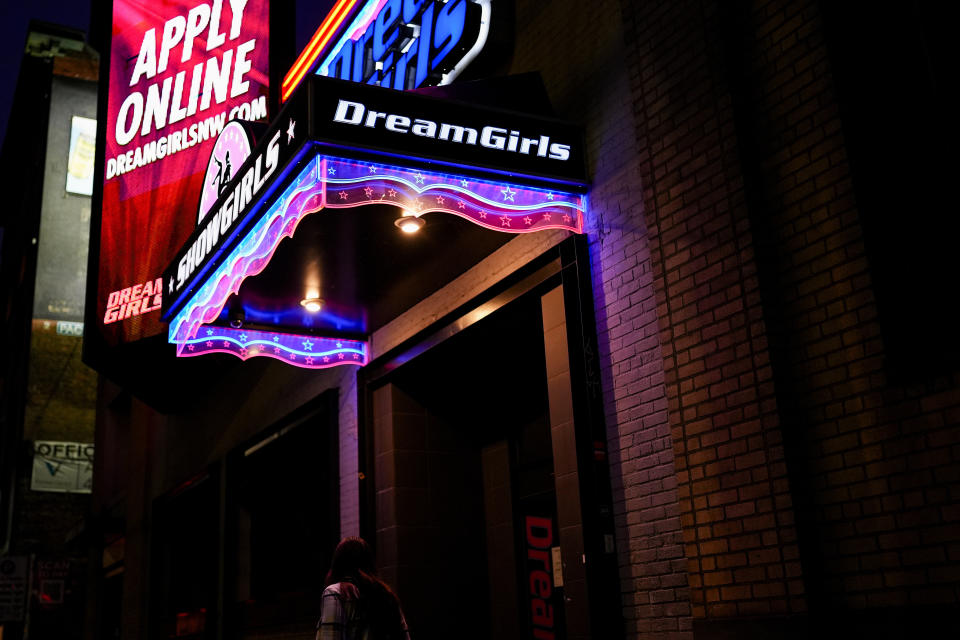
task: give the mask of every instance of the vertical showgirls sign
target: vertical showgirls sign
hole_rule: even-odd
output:
[[[107,343],[116,344],[154,335],[164,330],[159,318],[163,290],[162,271],[195,227],[197,207],[215,139],[230,119],[259,120],[267,118],[269,1],[265,0],[114,0],[105,155],[97,310]],[[235,168],[224,162],[224,175],[217,175],[220,184],[226,184]]]

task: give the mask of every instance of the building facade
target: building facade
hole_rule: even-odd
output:
[[[40,637],[70,629],[79,638],[84,618],[87,553],[82,534],[90,500],[96,397],[96,373],[81,360],[87,259],[87,239],[90,223],[98,61],[81,31],[33,21],[28,32],[2,157],[4,187],[11,194],[2,218],[3,239],[4,363],[2,374],[3,401],[0,405],[0,463],[3,513],[0,561],[4,567],[4,600],[0,624],[6,638]]]
[[[93,520],[104,560],[95,579],[99,611],[86,625],[92,639],[111,621],[125,637],[311,637],[325,568],[338,537],[361,534],[375,544],[380,570],[401,597],[415,637],[671,638],[794,637],[840,632],[896,637],[958,630],[958,359],[943,299],[957,267],[944,257],[953,222],[941,219],[950,125],[936,14],[874,9],[868,35],[849,35],[860,14],[811,2],[661,2],[517,2],[492,4],[509,15],[513,36],[492,76],[538,75],[557,117],[583,126],[589,183],[583,235],[557,230],[498,237],[466,265],[447,254],[418,254],[408,272],[416,279],[457,264],[425,292],[396,277],[381,297],[401,300],[369,334],[367,366],[309,371],[274,362],[213,356],[196,387],[174,378],[145,395],[116,375],[100,384]],[[525,93],[498,92],[496,106],[522,112],[541,107]],[[471,229],[451,249],[461,254],[485,242]],[[913,83],[910,96],[890,96],[890,82]],[[396,213],[372,213],[362,223],[388,222]],[[896,49],[879,34],[901,34]],[[904,216],[923,230],[903,231]]]

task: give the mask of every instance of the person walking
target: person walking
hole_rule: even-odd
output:
[[[317,625],[316,640],[410,640],[409,631],[398,598],[386,583],[376,575],[372,551],[366,541],[358,537],[347,537],[337,545],[326,579],[322,600],[321,616]]]

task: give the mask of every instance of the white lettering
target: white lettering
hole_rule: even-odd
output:
[[[251,69],[252,63],[246,59],[246,55],[255,48],[256,42],[254,38],[237,47],[236,60],[234,65],[234,69],[230,97],[232,98],[246,93],[249,87],[249,82],[242,78]]]
[[[505,146],[506,138],[502,135],[507,133],[505,129],[489,126],[485,126],[482,131],[480,138],[480,144],[485,147],[494,149],[503,150]]]
[[[225,40],[224,34],[219,31],[222,7],[222,0],[214,0],[211,12],[210,25],[207,41],[207,52],[224,44]]]
[[[230,3],[233,16],[231,25],[230,38],[232,40],[236,39],[239,35],[244,10],[248,0],[230,0]]]
[[[143,97],[139,92],[134,92],[125,99],[120,108],[116,124],[115,133],[115,138],[118,145],[123,146],[129,143],[134,137],[142,119],[144,110]],[[126,124],[129,118],[130,113],[130,109],[133,109],[132,120],[130,128],[126,128]]]
[[[435,122],[427,120],[416,119],[411,129],[411,133],[418,136],[435,138],[436,134],[437,126]]]
[[[460,126],[441,123],[440,128],[439,139],[444,140],[450,140],[450,135],[453,131],[453,137],[452,141],[460,143],[464,142],[464,137],[466,134],[466,144],[475,145],[477,142],[478,132],[474,129]]]
[[[531,146],[536,146],[540,143],[538,140],[526,138],[523,138],[520,148],[520,153],[525,154],[529,154]]]
[[[392,114],[387,116],[385,125],[386,129],[399,133],[407,133],[411,123],[409,118],[402,116]]]
[[[387,114],[382,112],[378,112],[371,110],[367,112],[367,117],[365,121],[364,126],[370,128],[375,128],[377,120],[380,119],[385,118]]]
[[[182,106],[183,91],[183,87],[186,75],[186,71],[180,71],[175,77],[173,96],[173,101],[170,109],[168,122],[172,124],[185,118],[187,114],[186,108]]]
[[[549,148],[549,156],[550,158],[564,161],[569,159],[570,155],[570,147],[571,146],[557,143],[552,143]]]
[[[200,111],[207,109],[210,105],[213,96],[217,104],[221,104],[227,100],[227,87],[230,77],[229,73],[233,55],[233,49],[225,53],[220,64],[215,57],[208,60],[204,80],[204,86],[200,104]]]
[[[278,165],[279,143],[281,132],[277,131],[268,145],[266,157],[266,161],[268,169],[267,176],[268,177],[275,171]]]
[[[268,144],[266,151],[255,159],[254,163],[237,183],[218,210],[206,219],[206,225],[185,255],[178,263],[177,272],[177,289],[181,288],[201,264],[204,259],[214,248],[220,237],[226,236],[244,207],[251,203],[272,174],[277,170],[279,163],[280,140],[282,131],[277,130]]]
[[[175,131],[169,138],[169,153],[172,154],[176,153],[182,150],[181,139],[181,131]]]
[[[537,155],[540,157],[547,157],[549,148],[549,142],[550,140],[548,136],[540,136],[539,140],[538,151]]]
[[[184,35],[186,26],[186,19],[182,16],[176,16],[165,23],[161,44],[159,57],[157,67],[157,73],[163,73],[167,68],[170,52],[174,46],[180,43]]]
[[[151,119],[158,130],[166,126],[166,121],[173,78],[169,77],[163,81],[162,87],[162,91],[158,89],[158,84],[153,84],[148,88],[146,104],[144,111],[143,124],[141,130],[141,135],[148,135],[151,129]]]
[[[189,116],[193,115],[197,112],[198,102],[202,79],[204,63],[197,63],[194,67],[188,100],[187,115]]]
[[[211,124],[210,133],[211,137],[220,133],[224,127],[226,122],[226,114],[222,112],[211,119]]]
[[[191,57],[195,38],[200,35],[207,26],[210,20],[210,7],[205,4],[200,4],[189,11],[186,22],[186,30],[181,61],[182,63],[186,63]]]
[[[137,84],[141,75],[145,75],[147,79],[153,78],[156,74],[156,58],[155,54],[156,44],[156,38],[155,29],[151,28],[145,33],[131,80],[129,86],[133,86]]]
[[[347,124],[360,124],[365,111],[365,106],[359,103],[344,100],[340,98],[336,112],[334,116],[334,121]]]
[[[266,96],[261,96],[250,103],[251,111],[250,119],[253,121],[258,121],[267,117]]]
[[[549,136],[542,135],[536,138],[521,137],[520,132],[492,126],[484,126],[479,134],[475,128],[445,123],[438,124],[430,120],[420,119],[412,120],[406,116],[368,109],[364,104],[343,99],[339,99],[333,118],[333,122],[375,128],[382,120],[384,129],[394,133],[409,134],[462,144],[475,145],[479,142],[481,146],[491,149],[529,155],[536,149],[536,156],[564,161],[569,160],[571,152],[570,145],[551,143]]]
[[[143,147],[144,164],[148,164],[154,162],[157,158],[157,141],[152,141]]]

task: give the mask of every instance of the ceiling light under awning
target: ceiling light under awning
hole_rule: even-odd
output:
[[[576,127],[556,121],[314,77],[260,136],[256,146],[164,273],[163,319],[170,324],[168,338],[181,357],[213,351],[241,356],[268,355],[301,366],[320,366],[314,357],[283,345],[293,340],[329,338],[360,343],[348,356],[351,364],[365,364],[365,337],[506,241],[487,242],[493,236],[554,230],[583,233],[587,203],[581,135]],[[449,218],[431,216],[431,232],[413,244],[393,242],[379,231],[391,216],[396,227],[410,234],[424,228],[426,213],[452,214]],[[218,342],[210,335],[230,326],[224,308],[235,303],[246,312],[242,333],[225,332]],[[371,133],[353,123],[360,115],[388,129]],[[267,349],[246,347],[254,332],[274,345]],[[292,238],[306,217],[314,213],[295,243],[281,246],[283,239]],[[451,271],[428,266],[440,259]],[[405,119],[404,113],[418,113],[423,119]],[[363,216],[351,211],[366,206]]]

